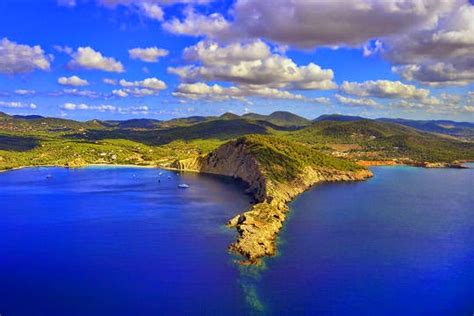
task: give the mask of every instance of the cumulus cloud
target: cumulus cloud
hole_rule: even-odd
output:
[[[329,103],[328,99],[323,97],[310,99],[300,94],[295,94],[290,92],[272,88],[253,85],[224,87],[218,84],[210,85],[200,82],[196,83],[183,83],[179,85],[173,93],[175,97],[191,99],[195,100],[200,99],[205,99],[215,101],[236,100],[247,101],[247,97],[258,97],[274,99],[291,100],[298,100],[308,102],[313,102],[323,104]]]
[[[90,111],[109,112],[113,112],[121,114],[140,114],[145,115],[149,113],[149,106],[145,106],[119,107],[111,105],[106,104],[100,105],[90,105],[83,103],[78,104],[69,102],[64,104],[60,107],[62,110],[71,111]]]
[[[382,98],[420,99],[425,99],[429,97],[430,91],[426,89],[420,89],[413,85],[404,84],[399,81],[379,80],[377,81],[366,81],[361,83],[355,82],[349,82],[345,81],[340,87],[341,92],[348,94],[364,97],[370,96]]]
[[[467,98],[468,98],[468,102],[473,103],[474,103],[474,91],[470,91],[469,93],[468,91]]]
[[[356,106],[367,107],[380,107],[380,104],[373,100],[369,98],[350,98],[337,94],[336,93],[335,98],[340,104]]]
[[[80,78],[80,77],[73,75],[75,76],[67,77],[62,77],[58,78],[58,83],[62,85],[73,86],[85,86],[89,85],[89,82],[86,80]]]
[[[112,91],[113,96],[123,97],[127,97],[130,95],[137,97],[141,97],[157,95],[159,93],[155,90],[154,90],[143,88],[129,88],[125,89],[116,89]]]
[[[207,80],[225,81],[239,84],[252,85],[262,85],[274,88],[306,89],[321,90],[334,89],[336,85],[333,80],[334,74],[331,69],[324,69],[313,63],[303,66],[299,66],[292,59],[276,54],[272,54],[267,44],[259,40],[247,44],[237,43],[221,46],[215,42],[202,41],[195,45],[185,49],[184,56],[186,60],[195,64],[179,67],[169,67],[168,71],[179,76],[183,80],[189,82]]]
[[[119,84],[123,87],[138,87],[159,91],[167,88],[166,83],[156,78],[146,78],[146,79],[139,81],[128,81],[124,79],[120,79]]]
[[[0,73],[10,74],[27,73],[36,70],[41,70],[45,71],[50,70],[50,63],[53,59],[53,55],[46,55],[42,48],[38,45],[34,46],[30,46],[16,43],[4,37],[0,42]]]
[[[409,100],[399,100],[391,103],[388,105],[392,108],[397,108],[408,111],[423,111],[424,113],[428,113],[444,115],[463,114],[471,114],[474,107],[464,103],[452,103],[438,99],[438,101],[432,104],[428,103],[423,103],[415,101]]]
[[[104,78],[103,81],[105,84],[112,85],[117,85],[118,81],[117,83],[117,80],[108,78]]]
[[[198,36],[207,36],[211,38],[221,37],[230,32],[231,23],[226,20],[220,13],[215,13],[208,15],[197,14],[191,7],[184,11],[185,15],[184,20],[181,20],[174,18],[163,23],[163,28],[172,33],[181,35]]]
[[[112,94],[119,97],[126,97],[130,95],[138,97],[157,95],[162,90],[166,89],[167,87],[166,83],[156,78],[147,78],[140,81],[129,81],[122,79],[117,83],[124,88],[120,89],[116,89],[112,91]]]
[[[37,105],[34,103],[13,102],[0,101],[0,107],[13,108],[22,108],[37,109]]]
[[[237,0],[228,13],[227,20],[222,13],[200,14],[190,9],[185,11],[183,19],[171,18],[163,24],[164,29],[176,34],[184,34],[192,36],[204,36],[210,39],[230,41],[263,38],[273,43],[302,48],[329,47],[361,47],[364,56],[380,54],[395,66],[393,69],[405,79],[417,81],[431,86],[454,85],[465,85],[474,81],[474,6],[470,0],[384,0],[350,0],[344,1],[310,0],[280,0],[276,5],[273,1],[250,0]]]
[[[452,0],[452,9],[447,13],[439,17],[435,24],[430,28],[411,32],[387,39],[387,51],[384,56],[397,65],[392,70],[408,80],[415,80],[431,86],[456,85],[466,85],[474,81],[474,39],[474,6],[467,1]]]
[[[207,16],[192,14],[187,14],[182,22],[175,19],[165,23],[167,30],[178,34],[199,35],[206,35],[212,38],[226,38],[230,37],[245,38],[251,37],[258,38],[265,38],[274,42],[302,47],[333,46],[347,45],[352,46],[362,45],[370,39],[402,33],[413,28],[423,28],[432,24],[438,16],[447,10],[451,6],[444,0],[425,1],[421,0],[350,0],[344,1],[310,0],[281,0],[276,4],[272,1],[250,0],[237,0],[230,12],[231,17],[230,21],[226,21],[221,15],[215,13]]]
[[[465,65],[458,65],[451,63],[446,63],[442,62],[422,64],[420,65],[414,64],[392,67],[392,71],[401,75],[406,80],[417,81],[430,86],[461,85],[466,85],[473,81],[474,81],[474,57],[472,67]]]
[[[108,72],[115,72],[119,73],[124,72],[124,68],[122,64],[118,61],[111,57],[105,57],[99,52],[90,47],[79,47],[76,51],[71,54],[72,58],[68,65],[74,69],[100,70]]]
[[[169,54],[169,50],[163,49],[156,47],[150,47],[148,48],[137,48],[131,49],[129,50],[129,54],[130,58],[134,59],[138,59],[142,61],[151,63],[158,62],[158,58],[166,56]]]

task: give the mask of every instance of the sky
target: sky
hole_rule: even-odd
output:
[[[11,114],[32,114],[81,120],[147,118],[163,119],[199,115],[219,115],[225,112],[240,114],[251,112],[266,114],[276,111],[289,111],[311,119],[323,114],[334,113],[370,117],[398,117],[414,119],[448,119],[474,122],[474,1],[460,0],[220,0],[0,0],[0,111]]]

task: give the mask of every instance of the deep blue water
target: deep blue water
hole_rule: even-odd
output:
[[[262,303],[268,305],[268,312],[284,315],[474,315],[474,170],[440,169],[435,170],[407,167],[373,167],[375,177],[366,182],[325,184],[317,186],[297,198],[291,205],[292,214],[281,235],[280,256],[274,259],[268,260],[267,269],[255,283]]]
[[[1,316],[20,315],[245,315],[253,314],[292,315],[472,315],[474,311],[474,170],[441,169],[437,170],[403,167],[373,168],[376,176],[367,182],[319,185],[297,198],[291,205],[291,215],[281,236],[279,257],[267,260],[265,269],[237,268],[225,250],[235,233],[224,228],[223,223],[248,206],[249,198],[243,194],[243,186],[226,178],[192,174],[179,175],[165,171],[158,183],[159,170],[131,168],[87,168],[83,169],[37,168],[0,173],[0,312]],[[191,187],[185,190],[176,189],[178,183],[189,183]]]
[[[194,174],[179,175],[164,171],[158,184],[160,170],[139,168],[104,168],[69,169],[57,168],[26,169],[0,173],[0,315],[5,316],[30,315],[141,315],[240,314],[247,311],[236,269],[225,249],[234,237],[234,233],[223,226],[227,220],[249,205],[248,197],[243,194],[244,188],[228,179]],[[177,189],[179,183],[189,183],[190,189]],[[47,181],[46,175],[54,176]]]

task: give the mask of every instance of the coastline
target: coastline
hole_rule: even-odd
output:
[[[236,261],[243,265],[259,265],[262,258],[274,256],[278,250],[276,240],[280,231],[283,226],[289,209],[288,205],[293,199],[316,184],[326,182],[361,181],[369,178],[373,175],[367,168],[361,167],[348,170],[344,170],[329,166],[319,165],[304,165],[291,178],[279,178],[272,173],[277,166],[269,166],[270,170],[266,169],[259,160],[258,153],[252,152],[252,139],[241,138],[227,143],[208,155],[177,161],[170,165],[169,168],[180,171],[195,172],[224,175],[240,179],[247,184],[247,191],[254,199],[255,203],[246,210],[230,219],[226,226],[237,230],[237,239],[227,248],[230,252],[238,255],[243,259]]]
[[[406,166],[424,168],[432,169],[434,168],[443,169],[441,168],[454,169],[466,169],[471,168],[464,165],[467,164],[474,163],[474,161],[457,161],[450,163],[444,163],[446,162],[441,163],[423,162],[409,161],[403,162],[390,160],[386,161],[375,161],[359,160],[355,162],[361,166],[366,167],[383,166],[387,167],[392,166]]]
[[[139,168],[162,169],[167,169],[167,168],[155,165],[144,165],[122,164],[86,164],[79,166],[74,166],[74,167],[63,165],[58,165],[52,164],[50,165],[37,165],[21,166],[12,168],[4,169],[0,169],[0,173],[5,172],[19,170],[29,168],[48,168],[55,167],[62,168],[75,169],[93,167],[118,167]]]
[[[208,155],[175,162],[171,164],[161,165],[105,164],[86,164],[73,166],[61,165],[43,165],[23,166],[0,170],[2,172],[17,170],[27,168],[57,167],[68,168],[108,167],[114,168],[143,168],[213,174],[237,178],[247,183],[246,193],[251,194],[255,201],[249,208],[229,219],[225,226],[237,230],[237,240],[228,246],[229,251],[242,257],[237,263],[244,265],[259,265],[262,258],[276,255],[277,249],[277,238],[284,224],[289,210],[288,204],[298,196],[317,184],[327,182],[363,181],[373,176],[372,172],[366,168],[374,166],[403,166],[432,168],[470,168],[466,166],[459,167],[459,164],[438,164],[431,166],[419,164],[395,163],[391,161],[374,161],[370,165],[366,164],[359,171],[342,171],[334,169],[320,169],[308,168],[300,170],[300,174],[297,178],[287,182],[277,182],[268,177],[254,157],[245,150],[245,145],[232,142]]]

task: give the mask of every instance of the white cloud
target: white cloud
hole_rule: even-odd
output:
[[[113,95],[124,98],[125,96],[126,98],[129,94],[128,92],[122,89],[114,89],[112,92]]]
[[[463,108],[465,112],[472,113],[474,113],[474,106],[464,106]]]
[[[450,63],[439,62],[437,63],[431,63],[418,65],[414,64],[392,67],[392,71],[401,75],[406,80],[414,81],[415,80],[427,85],[437,87],[435,86],[456,85],[468,85],[469,83],[474,81],[474,63],[472,68],[466,67],[461,67],[458,65]],[[474,62],[474,56],[473,58],[473,64]]]
[[[139,81],[128,81],[124,79],[120,79],[119,84],[123,87],[138,87],[145,88],[153,90],[158,90],[156,91],[162,90],[167,88],[166,84],[162,81],[156,78],[146,78],[146,79]]]
[[[338,0],[334,1],[322,0],[281,0],[277,2],[257,0],[237,0],[227,13],[227,20],[222,13],[199,14],[190,9],[184,12],[184,19],[170,18],[163,25],[164,29],[176,34],[184,34],[192,36],[204,36],[210,39],[229,41],[256,39],[262,38],[273,43],[302,48],[328,47],[335,48],[347,46],[361,48],[364,56],[380,54],[395,66],[394,71],[400,73],[404,79],[418,81],[424,84],[435,86],[450,85],[466,85],[474,81],[474,5],[468,0]]]
[[[117,85],[117,80],[108,78],[104,78],[103,81],[105,84],[112,85]]]
[[[358,46],[374,38],[403,33],[414,28],[423,28],[433,24],[439,15],[443,13],[452,6],[448,1],[442,0],[425,1],[421,0],[348,0],[344,1],[310,0],[282,0],[277,2],[257,0],[238,0],[229,12],[232,21],[227,21],[220,15],[215,13],[208,16],[192,14],[187,14],[182,22],[174,19],[164,24],[167,30],[180,34],[197,35],[206,35],[212,38],[265,38],[274,42],[302,47],[330,46],[330,47],[343,45]]]
[[[74,50],[70,47],[68,46],[54,45],[53,47],[57,52],[64,53],[70,55],[72,54]]]
[[[440,17],[434,25],[430,28],[407,33],[386,40],[388,49],[384,56],[397,65],[392,70],[408,80],[415,80],[431,86],[456,85],[466,85],[474,81],[474,29],[474,6],[466,1],[452,0],[452,10]]]
[[[197,4],[197,5],[206,4],[210,2],[210,0],[96,0],[101,5],[110,8],[114,8],[118,6],[124,6],[137,13],[152,20],[163,21],[164,17],[164,12],[162,7],[167,6],[171,6],[177,4],[188,4],[192,5]]]
[[[122,79],[117,83],[124,88],[122,89],[117,89],[112,91],[113,95],[121,97],[126,97],[132,95],[138,97],[150,96],[154,95],[158,95],[159,91],[166,89],[167,87],[166,83],[156,78],[147,78],[140,81],[129,81]]]
[[[268,46],[261,41],[255,41],[247,44],[235,43],[221,47],[218,43],[206,41],[185,49],[184,58],[197,64],[174,68],[170,67],[168,71],[179,76],[185,81],[216,80],[248,85],[260,85],[275,88],[308,89],[321,90],[334,89],[337,85],[333,82],[334,72],[330,69],[324,69],[313,63],[303,66],[297,65],[292,59],[276,54],[272,54]]]
[[[58,91],[52,92],[47,95],[52,96],[66,96],[64,95],[79,97],[85,97],[93,99],[104,98],[108,97],[107,96],[103,94],[96,91],[88,90],[81,90],[74,88],[67,88],[69,89],[64,89],[60,91]]]
[[[50,63],[53,59],[53,55],[46,55],[42,48],[38,45],[34,46],[23,45],[9,40],[7,38],[3,38],[0,42],[0,73],[10,74],[27,73],[36,70],[41,70],[45,71],[50,70]]]
[[[137,4],[141,11],[143,15],[144,15],[151,19],[159,21],[163,21],[164,17],[164,13],[162,8],[160,6],[146,2],[142,2],[142,3]]]
[[[181,35],[198,36],[203,36],[205,35],[211,38],[219,37],[223,37],[224,34],[228,33],[231,25],[220,13],[214,13],[207,16],[196,13],[191,7],[185,11],[185,18],[181,20],[174,18],[163,23],[163,28],[172,33]]]
[[[70,111],[79,110],[94,110],[102,112],[113,112],[117,110],[118,109],[114,106],[110,105],[101,105],[93,106],[82,103],[78,104],[72,103],[65,103],[61,108],[61,109]]]
[[[355,106],[370,107],[380,107],[380,104],[373,100],[368,98],[350,98],[337,94],[336,93],[335,98],[338,102],[342,104]]]
[[[158,95],[158,91],[144,88],[127,88],[125,89],[116,89],[112,91],[112,94],[116,96],[123,97],[127,97],[130,95],[137,97],[141,97]]]
[[[62,85],[73,86],[85,86],[89,85],[89,82],[86,80],[79,78],[80,77],[73,75],[75,76],[67,77],[62,77],[58,78],[58,83]]]
[[[425,99],[429,97],[430,91],[426,89],[420,89],[413,85],[404,84],[400,81],[379,80],[375,81],[366,81],[361,83],[344,81],[340,88],[343,93],[364,97],[371,96],[382,98],[391,98],[414,99]]]
[[[467,98],[469,103],[473,103],[474,105],[474,91],[470,91],[469,93],[468,91]]]
[[[183,83],[179,85],[173,93],[173,96],[180,98],[184,98],[196,100],[201,99],[206,99],[214,101],[236,100],[247,101],[247,97],[258,97],[271,99],[296,100],[307,102],[313,102],[322,104],[326,104],[330,101],[326,98],[316,98],[310,99],[300,94],[296,94],[278,89],[253,85],[224,87],[218,84],[210,85],[199,82],[197,83]]]
[[[144,115],[148,114],[150,110],[148,106],[142,106],[120,107],[106,104],[100,105],[90,105],[83,103],[78,104],[69,102],[62,105],[60,109],[68,111],[89,111],[108,112],[112,112],[122,114]]]
[[[423,113],[428,113],[444,115],[448,115],[471,114],[474,107],[467,104],[456,103],[452,103],[438,99],[438,101],[434,103],[424,103],[416,101],[406,100],[399,100],[388,105],[393,108],[397,108],[409,111],[423,111]]]
[[[20,95],[32,95],[36,93],[36,91],[34,90],[20,89],[18,89],[14,91],[15,94]]]
[[[364,57],[368,57],[374,55],[383,51],[383,43],[379,40],[373,40],[375,41],[370,41],[366,44],[363,47],[363,55]]]
[[[71,68],[75,69],[79,69],[100,70],[108,72],[117,72],[119,73],[124,72],[124,68],[122,64],[118,61],[111,57],[104,57],[100,52],[96,51],[90,47],[79,47],[76,52],[72,52],[72,59],[68,64]]]
[[[130,49],[129,52],[130,58],[134,59],[138,59],[142,61],[151,63],[158,62],[158,58],[166,56],[170,53],[168,52],[170,51],[156,47],[150,47],[148,48],[138,48]]]
[[[34,103],[13,102],[0,101],[0,107],[13,108],[22,108],[37,109],[37,105]]]
[[[441,97],[439,98],[445,102],[452,104],[458,104],[462,101],[462,97],[460,95],[445,93],[441,93],[439,97]]]

